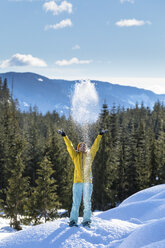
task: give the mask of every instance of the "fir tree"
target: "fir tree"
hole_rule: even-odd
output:
[[[1,201],[3,209],[7,217],[9,217],[11,221],[10,222],[10,226],[18,230],[22,230],[20,225],[21,221],[19,215],[24,215],[25,207],[27,200],[27,196],[28,182],[27,178],[23,178],[24,165],[21,157],[21,153],[20,151],[17,155],[15,162],[11,171],[11,176],[8,181],[8,186],[5,193],[6,193],[6,199],[5,201]]]
[[[70,209],[71,205],[71,197],[73,177],[73,165],[71,160],[66,149],[66,147],[63,140],[56,132],[57,128],[55,127],[49,137],[46,144],[45,152],[49,157],[53,167],[53,169],[55,172],[53,175],[56,181],[57,185],[57,194],[59,198],[59,200],[63,208],[68,208],[68,210]]]
[[[159,162],[157,150],[157,142],[156,142],[154,133],[151,133],[150,140],[151,141],[150,146],[150,175],[149,182],[150,180],[150,185],[153,186],[157,184],[158,184],[158,174]]]
[[[158,135],[158,139],[154,142],[156,142],[156,148],[157,165],[157,169],[156,167],[157,174],[156,179],[157,183],[165,183],[165,120],[162,119],[160,125],[160,129]]]
[[[38,223],[41,218],[44,218],[45,222],[48,220],[55,218],[57,215],[57,210],[60,206],[58,198],[56,191],[57,187],[55,179],[53,178],[54,170],[52,169],[52,165],[49,158],[45,155],[42,161],[41,161],[39,169],[37,171],[37,175],[38,177],[35,182],[36,183],[36,187],[35,187],[30,200],[31,205],[29,209],[29,213],[31,217],[35,220],[35,223]]]
[[[26,160],[25,175],[28,176],[30,179],[30,183],[32,187],[35,187],[35,181],[37,178],[37,170],[39,167],[39,162],[41,162],[43,154],[44,146],[43,138],[41,138],[39,127],[38,125],[39,115],[36,109],[33,110],[31,109],[24,127],[24,137],[26,140],[26,146],[24,156],[25,162]]]
[[[117,187],[116,185],[117,191],[117,200],[118,202],[122,202],[126,197],[127,185],[126,178],[127,168],[128,170],[127,165],[128,147],[128,136],[127,125],[126,120],[124,115],[123,114],[122,119],[120,115],[121,120],[120,121],[120,127],[118,131],[119,135],[119,147],[117,155]]]
[[[112,143],[110,128],[110,124],[108,106],[104,103],[100,119],[100,125],[101,129],[107,129],[110,131],[104,135],[103,135],[100,146],[99,151],[97,152],[93,167],[93,176],[94,180],[93,181],[94,185],[93,196],[93,205],[94,209],[106,210],[107,209],[115,205],[115,180],[116,162],[115,155]]]
[[[5,192],[8,185],[8,181],[11,176],[11,172],[13,169],[13,165],[15,165],[17,156],[21,151],[22,147],[22,139],[20,133],[17,105],[15,101],[14,102],[10,95],[7,86],[7,82],[5,81],[3,86],[2,87],[1,91],[2,101],[0,105],[1,105],[0,128],[1,137],[0,146],[1,151],[0,158],[0,162],[1,178],[0,182],[1,186],[4,191]],[[5,194],[4,194],[0,196],[3,198],[1,199],[5,200]]]
[[[138,186],[137,177],[138,179],[137,170],[137,151],[136,140],[136,136],[135,125],[134,120],[130,120],[130,121],[128,124],[128,133],[126,151],[125,157],[126,157],[125,165],[126,163],[125,180],[125,196],[126,198],[131,195],[138,191]]]
[[[148,143],[146,138],[145,127],[144,121],[141,121],[137,131],[137,151],[136,166],[137,176],[138,190],[141,190],[145,188],[149,187],[149,176],[150,178],[149,165],[150,161],[149,158],[149,150]]]

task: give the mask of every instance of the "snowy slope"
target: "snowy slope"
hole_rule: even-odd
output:
[[[165,224],[165,184],[161,185],[155,186],[137,193],[127,199],[118,207],[101,213],[102,214],[93,215],[92,220],[92,225],[90,229],[82,226],[70,228],[67,223],[68,222],[68,218],[59,219],[48,223],[32,227],[30,227],[18,232],[13,232],[6,226],[6,222],[0,218],[0,248],[69,248],[73,247],[80,248],[117,248],[165,248],[165,234],[164,230]],[[81,217],[79,221],[81,224]]]

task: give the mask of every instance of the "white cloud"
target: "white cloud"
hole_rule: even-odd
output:
[[[120,0],[121,3],[127,2],[132,3],[134,3],[134,0]]]
[[[17,66],[26,66],[41,67],[45,67],[48,65],[43,61],[45,60],[40,59],[29,54],[25,55],[27,54],[22,54],[16,53],[18,54],[14,54],[10,59],[5,60],[0,64],[0,68],[14,67]]]
[[[69,60],[62,60],[56,61],[56,64],[60,66],[68,66],[74,64],[89,64],[93,61],[91,60],[79,60],[79,59],[75,57]]]
[[[43,4],[43,7],[47,13],[48,11],[53,12],[54,15],[57,15],[63,12],[68,12],[69,14],[72,13],[72,4],[66,1],[63,1],[60,5],[56,5],[58,4],[54,1],[49,1],[51,2],[47,2]]]
[[[117,22],[116,21],[116,25],[120,27],[128,27],[137,26],[141,26],[147,24],[151,24],[151,22],[150,21],[146,21],[133,19],[123,19],[125,20],[121,20]]]
[[[54,29],[54,30],[61,29],[67,27],[71,27],[72,25],[72,21],[70,19],[67,19],[63,20],[60,22],[56,24],[51,25],[47,25],[45,26],[45,30]]]
[[[77,44],[71,48],[73,49],[71,50],[79,50],[80,48],[81,47]]]

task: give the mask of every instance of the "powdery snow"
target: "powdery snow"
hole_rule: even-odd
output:
[[[79,218],[79,227],[74,227],[70,228],[67,223],[70,219],[66,218],[59,219],[48,223],[26,228],[24,230],[17,232],[12,232],[12,229],[9,229],[8,224],[4,219],[0,218],[0,248],[74,248],[142,248],[165,248],[165,234],[164,230],[165,224],[165,183],[139,192],[128,198],[116,208],[98,214],[98,212],[93,214],[91,228],[84,227],[80,224],[83,219]]]
[[[162,218],[162,219],[154,221],[151,221],[151,223],[149,223],[136,230],[131,234],[127,238],[127,239],[123,241],[123,243],[118,247],[123,248],[130,247],[137,248],[142,247],[148,245],[150,245],[154,242],[160,241],[164,239],[165,237],[164,229],[165,225],[165,218]],[[151,246],[147,246],[149,247]]]
[[[9,225],[9,221],[10,222],[8,219],[0,218],[0,241],[3,237],[4,238],[12,234],[12,233],[16,233],[16,231],[12,229]]]
[[[92,226],[90,229],[82,226],[70,228],[68,225],[68,220],[67,218],[32,227],[22,231],[17,232],[8,236],[4,238],[0,241],[0,248],[17,248],[15,247],[23,248],[44,248],[48,247],[52,248],[54,247],[59,248],[63,247],[67,248],[76,247],[92,247],[90,248],[99,247],[117,247],[118,244],[134,230],[139,226],[133,223],[128,222],[119,220],[112,220],[108,221],[100,219],[101,218],[94,217]]]

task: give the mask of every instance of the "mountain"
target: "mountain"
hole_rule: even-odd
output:
[[[28,110],[29,106],[37,106],[40,112],[44,113],[55,110],[60,114],[68,115],[70,112],[71,104],[71,100],[75,84],[79,81],[71,81],[55,79],[50,79],[46,77],[36,74],[28,72],[29,73],[23,73],[10,72],[6,73],[0,73],[0,77],[3,81],[6,77],[10,90],[12,91],[13,97],[18,99],[20,106],[20,110]],[[90,82],[94,83],[99,96],[100,110],[104,102],[106,102],[110,108],[115,104],[116,106],[120,105],[126,107],[135,107],[136,103],[140,104],[143,102],[144,106],[147,106],[152,109],[156,101],[165,102],[165,95],[156,94],[151,91],[128,86],[123,86],[116,84],[112,84],[107,82],[95,81]]]

